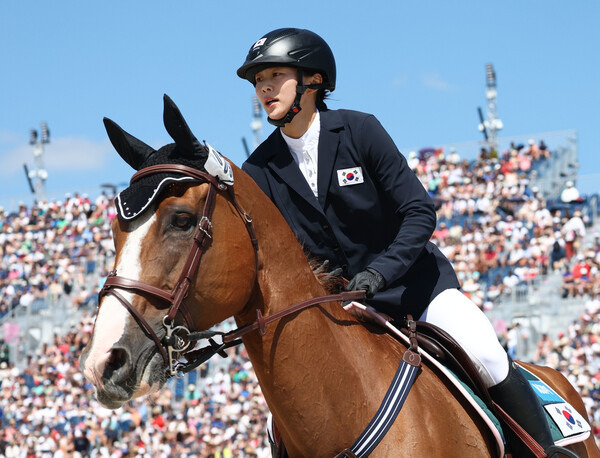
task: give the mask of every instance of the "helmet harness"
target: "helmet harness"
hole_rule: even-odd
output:
[[[286,124],[291,122],[295,115],[301,111],[300,103],[302,96],[306,91],[306,89],[318,89],[325,88],[325,84],[315,84],[303,85],[303,71],[299,66],[297,69],[297,77],[296,96],[288,112],[280,119],[273,119],[269,116],[267,119],[269,123],[277,127],[282,127]]]

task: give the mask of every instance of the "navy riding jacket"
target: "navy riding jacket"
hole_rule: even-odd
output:
[[[409,313],[417,319],[435,296],[446,289],[460,287],[453,267],[437,247],[429,241],[436,224],[436,216],[432,200],[385,130],[373,115],[347,110],[327,110],[319,112],[321,125],[318,149],[318,200],[314,195],[294,159],[278,128],[255,151],[242,166],[278,208],[299,240],[312,256],[330,261],[332,267],[342,267],[347,279],[368,267],[372,267],[383,275],[387,286],[367,302],[378,310],[400,321]]]

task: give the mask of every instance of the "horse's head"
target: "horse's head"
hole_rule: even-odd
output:
[[[177,361],[193,344],[188,339],[189,333],[205,330],[229,317],[240,313],[248,302],[255,281],[256,269],[255,246],[253,246],[251,220],[238,204],[233,191],[233,172],[229,163],[208,145],[201,144],[191,132],[174,103],[165,95],[164,125],[175,142],[155,150],[124,131],[112,121],[105,119],[105,125],[112,143],[123,159],[138,171],[133,177],[129,187],[116,198],[118,217],[111,223],[116,250],[115,269],[109,276],[100,294],[99,308],[91,340],[81,356],[81,366],[86,376],[95,386],[98,400],[108,408],[117,408],[130,399],[156,391],[177,371]]]

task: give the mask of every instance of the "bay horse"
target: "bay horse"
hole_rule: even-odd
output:
[[[105,118],[105,123],[110,139],[121,156],[137,171],[129,188],[116,199],[119,216],[111,223],[116,251],[115,267],[101,293],[92,339],[81,355],[81,369],[94,386],[99,403],[115,410],[131,399],[159,391],[170,376],[176,374],[170,351],[183,351],[185,334],[205,331],[232,316],[240,328],[280,313],[290,305],[330,293],[315,274],[300,244],[278,210],[247,174],[195,139],[176,106],[165,96],[165,125],[175,142],[156,151]],[[267,403],[291,457],[333,457],[351,445],[375,414],[406,349],[394,337],[376,327],[367,326],[343,309],[339,301],[327,301],[286,316],[242,337]],[[494,441],[466,402],[455,397],[451,388],[428,365],[424,364],[394,424],[372,454],[377,457],[497,457]],[[584,403],[566,379],[554,369],[526,366],[543,379],[587,419]],[[600,456],[592,435],[584,442],[570,447],[581,456]],[[218,172],[207,173],[218,162]]]

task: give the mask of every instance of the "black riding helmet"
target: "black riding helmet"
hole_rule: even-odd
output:
[[[270,123],[280,127],[289,122],[300,110],[300,98],[307,88],[334,90],[336,81],[336,68],[334,56],[329,46],[320,36],[306,29],[288,28],[281,28],[268,33],[255,43],[251,47],[244,63],[237,71],[238,77],[249,80],[254,86],[256,73],[266,68],[277,66],[290,66],[298,69],[298,81],[296,98],[289,112],[280,120],[268,119]],[[303,70],[320,73],[323,77],[323,83],[315,85],[302,85]]]

